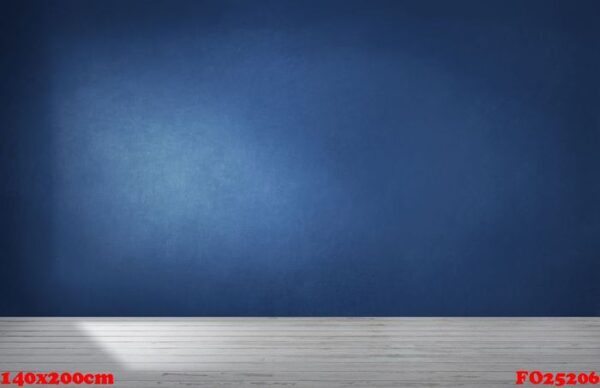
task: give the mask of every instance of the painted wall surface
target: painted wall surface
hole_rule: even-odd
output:
[[[600,315],[600,3],[596,1],[227,1],[107,1],[4,1],[1,14],[0,241],[0,315]]]

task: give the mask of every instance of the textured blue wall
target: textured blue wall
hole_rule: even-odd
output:
[[[598,1],[557,1],[324,1],[97,1],[9,2],[2,21],[2,71],[7,79],[2,86],[2,212],[0,314],[133,315],[600,315],[600,62]]]

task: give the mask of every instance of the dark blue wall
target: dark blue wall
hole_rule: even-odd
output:
[[[0,315],[600,315],[600,46],[599,1],[279,1],[3,1],[1,32],[1,250]]]

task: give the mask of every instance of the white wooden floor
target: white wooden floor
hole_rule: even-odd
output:
[[[172,386],[239,387],[494,387],[514,386],[516,370],[571,371],[600,371],[600,318],[0,318],[0,371],[52,371],[113,372],[118,387],[168,387]]]

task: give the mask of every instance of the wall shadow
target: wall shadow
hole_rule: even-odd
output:
[[[48,72],[46,47],[44,38],[46,21],[44,14],[50,6],[42,2],[22,1],[4,1],[0,24],[1,34],[0,49],[3,54],[0,63],[0,70],[4,76],[0,89],[0,191],[0,262],[4,279],[0,284],[0,315],[52,314],[56,312],[52,299],[54,285],[48,275],[52,267],[53,244],[53,230],[52,219],[54,196],[53,181],[54,169],[53,127],[50,118]]]

